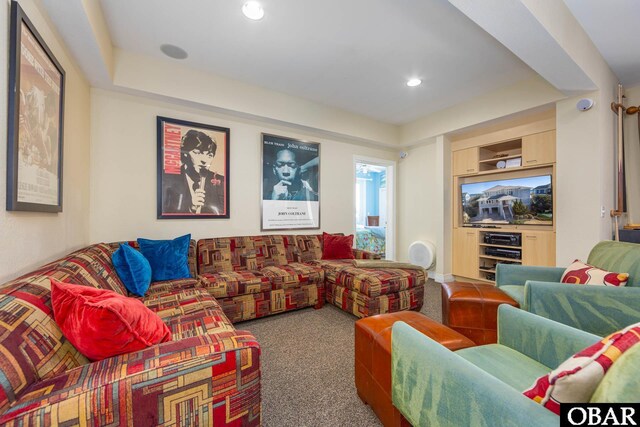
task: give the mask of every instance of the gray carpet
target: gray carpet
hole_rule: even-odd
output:
[[[251,331],[256,337],[262,348],[261,364],[262,376],[262,422],[265,427],[296,426],[381,426],[373,411],[358,398],[354,382],[354,324],[357,318],[333,306],[326,305],[320,310],[309,308],[237,324],[237,328]],[[437,321],[441,321],[441,303],[440,284],[432,280],[428,280],[425,287],[425,301],[421,312]]]

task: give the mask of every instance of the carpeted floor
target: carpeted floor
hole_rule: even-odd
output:
[[[262,422],[265,427],[306,426],[381,426],[380,422],[370,408],[357,397],[354,381],[354,324],[357,318],[333,306],[327,305],[319,310],[309,308],[237,324],[236,328],[250,330],[256,337],[262,348]],[[428,280],[425,287],[425,301],[421,312],[437,321],[441,321],[441,303],[440,284],[432,280]]]

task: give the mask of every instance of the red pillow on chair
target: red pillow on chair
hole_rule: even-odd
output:
[[[345,236],[323,233],[323,249],[322,258],[323,260],[342,259],[354,259],[352,248],[354,235]]]
[[[171,340],[170,330],[157,315],[147,308],[141,301],[121,295],[111,291],[85,286],[64,283],[51,278],[51,299],[55,321],[60,327],[65,337],[83,354],[93,362],[117,355],[141,350],[153,345]]]

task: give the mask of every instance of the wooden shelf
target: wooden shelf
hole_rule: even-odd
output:
[[[504,245],[492,244],[480,243],[479,246],[484,247],[495,247],[499,248],[516,249],[521,249],[521,246],[514,246]]]
[[[511,155],[500,157],[493,158],[481,160],[477,161],[480,163],[487,163],[491,164],[492,163],[496,163],[500,161],[504,161],[509,159],[520,158],[523,156],[521,154],[517,154],[515,155]]]
[[[521,264],[522,263],[521,259],[517,259],[511,258],[501,257],[486,255],[479,255],[479,258],[492,259],[504,261],[508,261]]]
[[[496,270],[492,269],[490,270],[479,268],[479,271],[482,272],[491,273],[495,274],[496,272]]]

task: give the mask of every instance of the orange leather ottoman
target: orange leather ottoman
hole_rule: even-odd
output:
[[[519,308],[518,303],[494,285],[488,284],[478,284],[462,282],[442,283],[442,303],[443,323],[474,341],[478,345],[497,343],[497,309],[500,304],[508,304]]]
[[[455,331],[417,312],[411,311],[403,311],[372,316],[358,320],[355,324],[355,381],[358,394],[362,401],[371,407],[385,427],[394,426],[411,426],[393,405],[391,397],[391,327],[397,321],[403,321],[451,350],[456,350],[476,345],[472,341]]]

